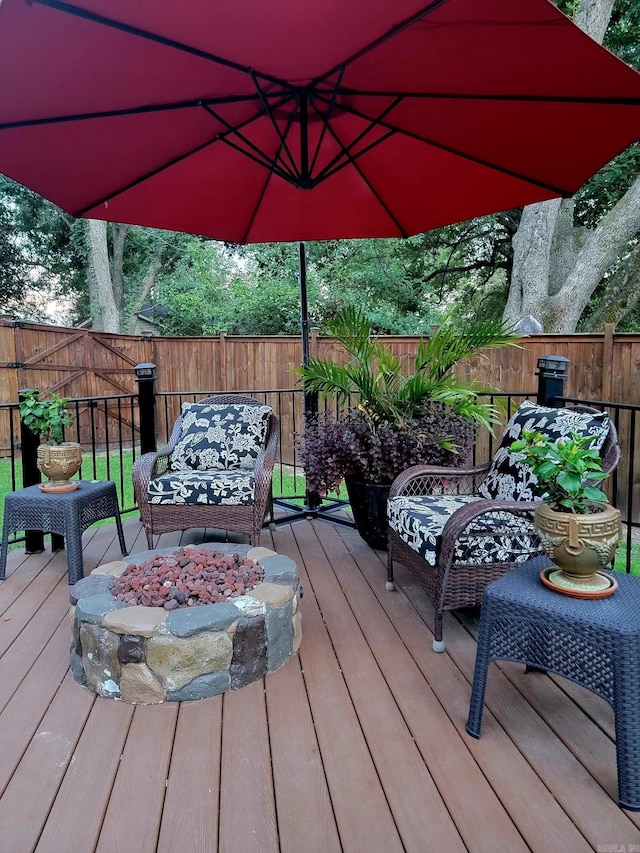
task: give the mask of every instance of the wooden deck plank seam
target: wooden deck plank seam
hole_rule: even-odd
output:
[[[321,608],[319,599],[305,565],[305,572],[307,576],[307,581],[310,585],[322,616],[325,627],[332,650],[337,662],[339,671],[349,698],[353,706],[361,733],[369,751],[375,772],[382,790],[401,844],[405,847],[400,829],[378,766],[375,759],[369,739],[366,734],[358,707],[346,678],[328,625]],[[424,757],[418,747],[410,727],[396,700],[395,696],[384,673],[381,668],[375,655],[371,649],[367,640],[366,635],[361,626],[346,595],[345,600],[354,621],[362,635],[363,640],[371,652],[371,657],[380,676],[390,693],[404,723],[418,749],[419,753],[424,761]],[[339,580],[335,574],[333,567],[320,538],[316,535],[315,524],[311,524],[321,549],[338,584],[342,587]],[[302,548],[298,545],[299,550],[302,556]]]
[[[427,684],[431,686],[420,662],[407,643],[393,620],[389,615],[384,607],[384,595],[389,593],[372,583],[365,573],[361,571],[362,576],[378,601],[394,631],[421,673]],[[433,636],[433,632],[419,608],[417,604],[405,591],[397,582],[395,592],[400,593],[404,600],[415,612],[420,621],[424,624],[428,632]],[[489,786],[507,813],[509,815],[508,805],[504,801],[500,793],[485,774],[481,763],[470,750],[473,760]],[[457,612],[449,611],[444,614],[445,618],[445,630],[446,628],[446,622],[455,619],[476,643],[476,638],[465,623],[458,619]],[[436,690],[432,691],[436,700],[451,723],[452,727],[456,729],[456,722],[447,709],[447,705],[442,700]],[[359,569],[358,554],[350,548],[349,536],[340,531],[339,535],[349,553]],[[468,683],[471,690],[471,683],[468,677],[455,658],[450,655],[449,658],[460,674],[463,680]],[[434,777],[434,782],[443,797],[444,802],[448,805],[448,799],[439,787],[436,779]],[[520,751],[518,746],[513,740],[507,731],[504,730],[506,735],[513,744],[515,749]],[[549,792],[550,796],[555,796],[552,790],[541,780],[545,787]],[[460,734],[460,739],[467,749],[469,749],[462,734]],[[428,768],[428,758],[420,751],[423,759]],[[534,774],[538,775],[536,769],[528,762]],[[485,712],[487,716],[492,715],[490,710],[486,707]],[[523,843],[526,844],[526,840],[520,832]],[[349,601],[347,593],[345,591],[345,598],[347,602]],[[407,722],[409,730],[412,731],[411,725]],[[396,695],[393,690],[392,695],[396,700]],[[543,718],[544,723],[548,721]],[[501,724],[496,720],[497,725]],[[425,642],[428,644],[428,638]],[[529,704],[528,700],[524,699]],[[519,829],[516,824],[516,829]]]
[[[73,757],[78,747],[79,742],[86,727],[91,713],[98,697],[94,695],[89,712],[86,716],[84,722],[79,729],[77,737],[69,758],[58,783],[56,793],[51,799],[46,815],[42,821],[40,829],[33,845],[34,851],[37,846],[44,831],[45,827],[55,803],[56,798],[65,777],[73,762]],[[55,693],[47,710],[43,716],[43,719],[63,686],[63,684],[69,670],[67,670]],[[37,727],[39,728],[42,723],[42,719]],[[92,851],[87,851],[87,853],[92,853]],[[106,810],[106,802],[105,804],[105,812]]]
[[[451,723],[452,728],[456,729],[455,722],[438,693],[434,691],[416,656],[402,635],[394,621],[385,609],[383,595],[393,594],[374,586],[360,567],[357,556],[349,547],[348,537],[339,534],[341,539],[367,585],[376,599],[388,623],[420,673],[435,700]],[[425,765],[429,770],[429,758],[421,748],[411,722],[403,711],[396,697],[395,692],[381,669],[381,674],[388,688],[400,715],[412,738]],[[471,759],[487,782],[487,784],[507,814],[509,814],[507,807],[499,793],[487,778],[480,763],[469,749],[463,737],[459,734],[460,743],[469,754]],[[433,636],[433,632],[424,618],[411,599],[398,584],[395,590],[414,611],[429,633]],[[457,821],[449,805],[449,798],[436,778],[431,774],[433,782],[444,803],[453,823],[457,826]],[[345,599],[357,623],[358,620],[350,604],[348,593],[343,590]],[[514,824],[524,844],[528,847],[524,838],[518,827]],[[333,564],[327,554],[328,560],[333,572]],[[377,663],[377,656],[372,652]],[[430,643],[427,637],[425,643]]]
[[[4,701],[0,701],[0,715],[8,704],[24,682],[32,669],[40,658],[45,652],[48,644],[53,636],[68,616],[66,612],[50,631],[40,651],[33,660],[9,697]],[[33,620],[33,616],[24,626],[16,636],[9,646],[0,655],[0,660],[9,654],[18,640],[31,624]],[[61,578],[49,595],[47,599],[35,610],[34,617],[46,605],[48,600],[62,584],[66,582],[65,578]]]

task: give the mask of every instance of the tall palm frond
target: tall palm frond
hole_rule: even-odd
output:
[[[342,365],[323,359],[312,358],[307,366],[296,370],[302,376],[307,390],[320,392],[324,397],[333,393],[341,403],[353,395],[358,395],[361,403],[375,419],[401,425],[423,415],[430,401],[444,403],[464,418],[489,427],[498,419],[495,407],[478,399],[478,395],[489,391],[473,381],[462,380],[452,369],[458,362],[485,349],[517,344],[519,339],[499,320],[483,320],[460,331],[454,330],[448,317],[430,339],[420,341],[411,374],[404,374],[401,362],[384,343],[374,337],[370,323],[363,311],[355,307],[348,307],[328,324],[328,329],[344,347],[352,359],[348,364]]]

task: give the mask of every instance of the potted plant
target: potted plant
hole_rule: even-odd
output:
[[[621,524],[619,510],[610,505],[606,493],[598,486],[610,475],[603,471],[599,453],[594,444],[595,436],[581,436],[576,431],[567,436],[556,438],[534,431],[524,430],[521,439],[511,445],[512,452],[521,454],[537,479],[542,501],[534,516],[534,524],[544,551],[561,571],[549,573],[548,580],[562,591],[567,590],[594,592],[611,588],[610,578],[599,573],[599,569],[609,564],[613,558],[620,538]]]
[[[335,395],[338,405],[352,406],[338,416],[320,415],[307,421],[301,452],[308,488],[317,492],[337,491],[344,479],[358,531],[372,547],[386,548],[386,503],[391,483],[398,474],[414,463],[450,465],[463,464],[471,450],[477,424],[490,426],[498,418],[494,407],[478,398],[486,389],[473,382],[462,379],[453,371],[456,363],[484,348],[514,344],[518,339],[507,330],[500,321],[485,321],[470,325],[463,331],[456,331],[449,320],[445,320],[430,339],[421,340],[410,373],[387,345],[375,337],[370,323],[363,311],[357,308],[347,308],[327,325],[329,331],[345,348],[351,359],[345,366],[326,359],[311,358],[308,365],[297,370],[303,377],[306,391]]]
[[[79,443],[65,441],[64,429],[73,423],[67,407],[68,400],[55,394],[48,399],[40,399],[38,390],[30,389],[23,394],[20,404],[21,418],[26,427],[34,434],[40,436],[40,444],[37,455],[37,465],[40,471],[48,477],[50,482],[39,485],[41,489],[48,492],[68,492],[78,488],[78,483],[69,480],[80,468],[82,460],[82,449]]]

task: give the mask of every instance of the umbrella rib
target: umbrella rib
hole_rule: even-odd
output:
[[[376,48],[405,29],[448,2],[448,0],[434,0],[417,12],[392,27],[385,33],[374,40],[314,80],[311,85],[314,86],[336,72],[341,66],[345,66],[351,64]]]
[[[70,212],[75,218],[83,216],[90,210],[100,205],[105,204],[112,199],[151,178],[192,155],[196,154],[214,142],[221,138],[217,136],[175,157],[143,175],[136,178],[125,185],[120,187],[116,190],[84,207]]]
[[[296,177],[281,169],[272,161],[256,156],[231,140],[225,137],[221,137],[220,141],[237,151],[239,153],[266,169],[270,173],[275,174],[287,182],[295,185],[296,181]]]
[[[455,148],[394,125],[384,120],[376,122],[381,126],[407,137],[432,146],[436,148],[463,158],[469,161],[517,179],[522,180],[530,184],[552,192],[560,196],[567,197],[572,196],[574,192],[539,180],[533,177],[514,171]],[[343,105],[342,109],[370,122],[376,121],[366,114],[350,106]]]
[[[396,130],[389,130],[379,138],[370,143],[358,152],[352,156],[354,162],[365,154],[385,141],[395,134]],[[327,168],[320,173],[316,180],[318,183],[328,179],[340,171],[347,166],[351,164],[349,160],[343,160],[330,169]],[[334,158],[334,164],[338,158]]]
[[[264,183],[252,212],[246,229],[240,242],[242,243],[246,243],[250,232],[266,192],[272,174],[270,171],[267,175]]]
[[[273,174],[275,174],[270,170],[269,170],[263,186],[253,210],[241,242],[247,242],[249,234],[261,205],[269,183]],[[289,117],[284,135],[286,137],[290,131],[293,120],[293,113],[291,113]],[[280,149],[276,153],[276,160],[280,155]]]
[[[331,116],[334,109],[341,82],[345,70],[344,65],[340,70],[336,84],[332,91],[330,103],[327,111],[326,116],[322,116],[322,127],[311,164],[309,170],[312,175],[316,164]],[[315,113],[320,114],[314,104]]]
[[[59,0],[31,0],[38,4],[72,16],[78,17],[93,23],[123,32],[191,55],[246,74],[251,71],[248,67],[233,61],[178,41],[90,11]],[[281,85],[286,85],[286,82],[274,76],[257,71],[258,76],[267,81]]]
[[[407,237],[408,234],[397,219],[389,207],[377,191],[359,165],[340,139],[333,128],[329,125],[327,129],[337,143],[342,149],[346,159],[358,173],[369,189],[392,221],[398,229],[402,237]]]
[[[232,135],[236,136],[246,145],[259,156],[254,157],[237,145],[233,145],[226,137],[220,140],[227,143],[238,150],[265,166],[277,172],[280,176],[294,180],[296,176],[283,162],[282,166],[278,166],[275,159],[272,161],[263,150],[256,145],[233,125],[206,104],[201,104],[206,112],[226,127]],[[286,98],[282,103],[290,99]]]
[[[225,131],[166,162],[105,196],[71,214],[77,217],[82,216],[95,207],[109,201],[122,193],[127,191],[191,156],[198,153],[208,146],[216,142],[226,142],[230,144],[225,136],[232,131]],[[245,120],[237,125],[238,130],[260,117],[262,112]],[[232,145],[234,147],[247,157],[251,156],[247,151]],[[264,163],[252,157],[264,167],[270,170],[270,162]],[[285,103],[290,96],[283,97],[280,103]],[[285,174],[281,176],[286,180],[292,180]]]
[[[224,96],[213,98],[197,99],[177,102],[118,109],[98,112],[52,116],[42,118],[0,123],[0,130],[7,130],[37,126],[107,118],[121,117],[140,114],[146,114],[199,107],[203,105],[238,103],[257,101],[257,95]],[[270,97],[283,97],[281,92],[270,94]],[[263,113],[259,113],[255,117],[260,117]]]
[[[280,151],[284,150],[295,173],[296,167],[295,160],[289,149],[286,140],[279,127],[272,110],[258,81],[255,73],[251,70],[249,73],[256,89],[259,98],[263,105],[264,110],[270,121],[280,141],[281,145]],[[281,160],[280,152],[278,152],[278,156]]]
[[[352,151],[358,143],[378,125],[377,123],[382,119],[400,103],[401,98],[396,98],[393,102],[386,107],[369,125],[347,146],[347,150]],[[343,154],[337,154],[319,173],[315,179],[318,183],[334,174],[347,164],[343,162],[338,168],[334,168],[341,160]],[[359,157],[364,153],[376,145],[385,140],[396,131],[391,130],[380,138],[371,143],[355,156]],[[314,104],[314,108],[318,115],[322,115]]]
[[[623,105],[636,106],[640,104],[640,98],[636,97],[610,96],[605,97],[599,96],[517,94],[463,93],[401,91],[381,90],[365,90],[343,86],[337,94],[342,95],[351,95],[367,97],[396,97],[423,100],[427,99],[440,100],[486,101],[536,103],[553,103],[564,104],[569,103],[593,105]]]

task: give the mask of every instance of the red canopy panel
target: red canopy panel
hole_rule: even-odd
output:
[[[640,136],[640,75],[593,42],[547,0],[442,0],[426,4],[399,0],[314,0],[216,0],[153,0],[83,0],[69,4],[53,0],[3,0],[0,11],[0,170],[74,214],[185,231],[236,242],[407,235],[483,214],[574,192],[596,171]]]

